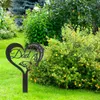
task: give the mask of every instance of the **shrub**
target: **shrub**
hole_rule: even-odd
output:
[[[53,31],[55,31],[56,38],[59,40],[62,40],[62,36],[61,31],[62,26],[66,23],[68,23],[68,12],[67,8],[68,6],[68,2],[64,0],[50,0],[50,4],[47,5],[49,16],[49,20],[48,18],[49,22],[49,24],[50,22],[53,28]]]
[[[50,17],[50,20],[53,26],[53,28],[60,36],[61,34],[61,29],[64,24],[64,23],[71,24],[71,26],[76,32],[77,28],[81,28],[79,29],[82,30],[88,29],[88,33],[90,33],[92,28],[92,30],[93,34],[97,34],[95,33],[97,32],[100,25],[100,0],[90,0],[92,1],[86,0],[50,0],[50,4],[48,6],[48,10],[50,14],[49,13]]]
[[[48,41],[49,43],[47,47],[45,47],[45,54],[44,58],[38,67],[32,67],[32,71],[31,69],[30,74],[31,80],[32,80],[37,83],[48,85],[49,84],[57,86],[63,88],[72,88],[70,89],[79,88],[83,88],[95,90],[100,90],[100,38],[99,40],[100,36],[98,33],[96,36],[91,35],[81,35],[80,33],[76,33],[68,28],[64,27],[62,31],[63,38],[63,42],[59,42],[58,40],[54,39],[49,39]]]
[[[91,32],[92,22],[91,12],[90,8],[87,3],[86,0],[79,0],[75,1],[71,0],[66,1],[64,0],[51,0],[50,4],[46,4],[46,6],[38,11],[35,11],[35,10],[30,13],[27,14],[27,17],[24,23],[25,27],[25,31],[26,35],[27,38],[29,43],[36,42],[40,43],[47,44],[47,41],[46,36],[50,38],[53,37],[54,37],[59,40],[62,41],[62,39],[61,28],[65,25],[63,24],[67,23],[67,25],[71,24],[71,26],[76,32],[78,27],[81,31],[82,30],[88,29],[88,33]]]
[[[47,40],[46,36],[51,37],[55,36],[54,35],[54,32],[53,32],[51,24],[48,22],[48,14],[47,9],[43,8],[43,9],[38,10],[40,11],[33,10],[31,13],[28,9],[27,18],[24,22],[25,29],[26,37],[29,43],[31,43],[35,42],[47,45]],[[50,29],[52,30],[49,30]]]
[[[26,35],[27,38],[29,43],[35,42],[40,43],[44,43],[46,40],[46,33],[47,35],[46,29],[47,13],[46,15],[45,11],[43,11],[45,12],[41,11],[36,12],[38,11],[32,11],[32,13],[29,13],[28,17],[27,18],[25,24],[24,22],[25,27]]]
[[[12,31],[4,30],[0,30],[0,40],[3,39],[8,39],[14,37],[16,37],[16,34],[11,32]]]
[[[6,25],[4,21],[4,12],[2,7],[0,7],[0,29],[5,27]]]
[[[16,31],[16,27],[14,23],[12,18],[8,15],[6,15],[8,14],[4,12],[2,8],[0,10],[0,39],[6,39],[11,38],[16,36],[16,32],[14,31]]]
[[[65,12],[63,11],[63,7],[61,10],[59,7],[59,14],[57,11],[55,12],[54,13],[52,8],[51,10],[51,6],[47,5],[45,7],[41,9],[41,7],[39,11],[34,10],[30,13],[28,10],[26,21],[25,19],[24,23],[26,36],[29,43],[35,42],[40,43],[47,45],[47,37],[51,38],[55,38],[54,37],[59,40],[62,40],[61,31],[61,29],[65,22],[65,18],[63,19]],[[59,3],[56,7],[56,10],[57,8],[59,5]],[[63,3],[62,1],[61,3]]]

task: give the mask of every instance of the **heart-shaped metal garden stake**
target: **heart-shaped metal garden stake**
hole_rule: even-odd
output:
[[[28,45],[24,50],[23,46],[18,43],[13,43],[9,45],[6,50],[6,56],[9,62],[16,67],[22,72],[23,76],[23,92],[28,92],[28,71],[30,70],[30,66],[31,66],[33,65],[33,61],[34,63],[35,67],[36,65],[37,67],[42,58],[44,53],[44,49],[43,48],[40,44],[36,43],[35,43]],[[12,59],[17,59],[17,61],[13,61]],[[15,63],[18,62],[18,64]]]

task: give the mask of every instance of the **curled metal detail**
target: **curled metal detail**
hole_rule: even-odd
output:
[[[35,62],[35,66],[38,66],[39,63],[43,57],[44,53],[44,49],[43,48],[40,44],[36,43],[30,44],[24,49],[22,45],[18,43],[13,43],[9,45],[6,49],[6,56],[9,62],[17,68],[23,73],[23,92],[27,92],[27,84],[28,86],[27,79],[29,77],[27,77],[29,69],[30,71],[29,66],[32,65],[33,62]],[[25,59],[23,60],[22,60],[18,63],[20,64],[15,64],[17,63],[12,60],[13,59]],[[22,69],[25,68],[26,68],[26,72]],[[29,60],[26,60],[27,59]]]

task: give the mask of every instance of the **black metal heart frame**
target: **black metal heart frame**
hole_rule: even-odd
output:
[[[36,61],[35,62],[35,66],[38,66],[39,63],[43,57],[44,53],[44,49],[43,48],[40,44],[36,43],[31,44],[29,45],[24,49],[22,45],[18,43],[13,43],[9,45],[6,49],[6,56],[9,62],[21,71],[23,75],[23,92],[28,92],[28,72],[30,69],[29,65],[33,66],[32,65],[32,62]],[[14,58],[18,59],[22,58],[26,59],[29,58],[29,60],[27,61],[21,61],[19,64],[19,65],[15,63],[12,59],[14,59]],[[25,67],[23,68],[26,68],[26,71],[22,70],[24,69],[19,66]],[[38,52],[34,54],[33,52],[35,52],[33,51]]]

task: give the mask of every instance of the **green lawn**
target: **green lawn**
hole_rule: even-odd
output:
[[[21,75],[22,76],[21,72],[11,65],[7,60],[5,56],[5,52],[6,48],[8,45],[9,44],[13,42],[18,42],[22,44],[24,44],[24,39],[23,35],[21,35],[18,37],[13,39],[5,40],[0,40],[0,100],[100,100],[100,93],[96,93],[91,91],[83,90],[69,90],[61,89],[49,86],[44,86],[36,84],[31,83],[29,79],[29,82],[28,93],[22,93],[22,79]]]

